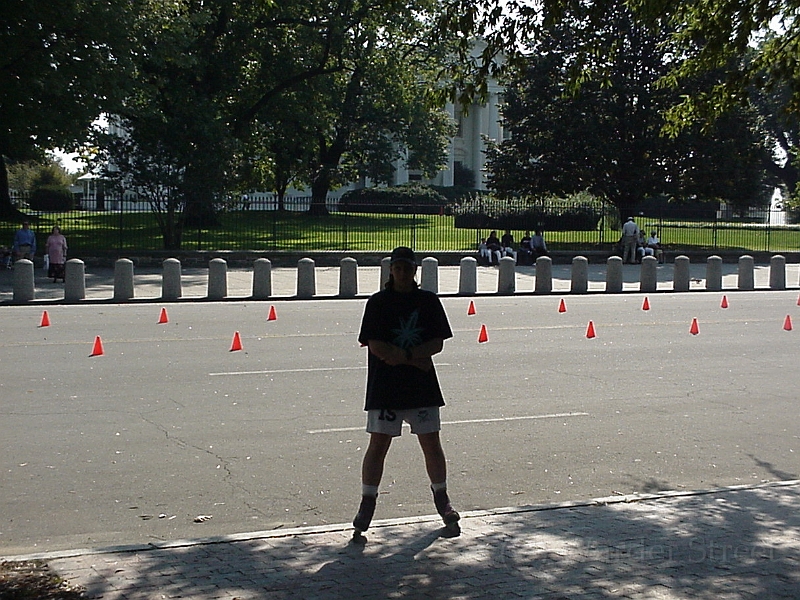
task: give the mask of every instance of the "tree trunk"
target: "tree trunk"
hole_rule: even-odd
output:
[[[9,189],[7,167],[4,156],[0,155],[0,221],[15,222],[20,222],[30,218],[25,214],[12,205]]]
[[[309,210],[309,214],[313,216],[328,216],[329,212],[326,205],[327,195],[330,188],[330,183],[331,177],[328,168],[322,168],[317,174],[313,181],[311,186],[312,194],[311,204]]]

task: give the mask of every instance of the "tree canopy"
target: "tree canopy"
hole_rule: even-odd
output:
[[[800,1],[766,2],[762,0],[677,0],[627,0],[624,4],[641,23],[666,27],[670,31],[671,45],[680,61],[675,61],[661,83],[675,87],[704,73],[715,72],[718,79],[712,87],[682,97],[668,114],[674,129],[695,120],[710,122],[732,105],[746,103],[748,86],[754,83],[767,88],[782,86],[787,90],[787,109],[796,114],[800,109],[800,23],[797,19]],[[490,71],[493,58],[499,53],[505,54],[512,65],[525,52],[519,40],[535,39],[543,30],[570,17],[579,8],[585,17],[587,32],[602,31],[604,23],[618,8],[618,0],[588,0],[584,2],[565,0],[541,0],[534,3],[527,0],[448,0],[445,15],[440,24],[443,29],[459,32],[462,58],[470,55],[470,37],[477,36],[487,40],[481,63],[485,71]],[[579,59],[572,69],[573,83],[579,84],[589,78],[602,78],[619,46],[613,39],[585,36]]]
[[[658,85],[670,68],[670,36],[662,27],[654,28],[638,20],[621,2],[600,28],[588,27],[585,13],[579,11],[543,29],[530,48],[525,71],[510,82],[503,114],[512,136],[489,153],[490,185],[502,194],[565,195],[586,189],[613,202],[624,216],[633,213],[637,204],[649,197],[665,194],[681,199],[723,200],[744,207],[764,201],[763,149],[759,138],[754,135],[744,112],[728,112],[719,124],[702,133],[699,127],[688,127],[672,138],[662,135],[664,111],[677,102],[680,92]],[[589,79],[574,89],[573,70],[581,64],[587,36],[597,40],[613,40],[617,51],[604,58],[604,79]],[[696,77],[695,88],[702,89],[703,82]]]
[[[57,147],[72,148],[85,137],[87,129],[100,113],[112,107],[125,94],[127,73],[132,42],[127,32],[139,10],[139,1],[111,2],[103,0],[7,0],[3,5],[3,26],[0,30],[0,218],[22,218],[10,204],[5,160],[21,161],[43,157],[45,151]]]
[[[132,91],[117,113],[124,139],[108,141],[110,173],[132,185],[169,173],[171,213],[181,220],[172,226],[168,246],[179,245],[184,226],[214,224],[214,208],[231,194],[270,182],[279,193],[291,182],[312,186],[313,207],[324,213],[324,200],[332,184],[356,176],[368,176],[382,182],[401,142],[413,151],[412,160],[429,172],[443,159],[447,123],[427,100],[421,78],[423,64],[434,55],[426,49],[422,33],[437,2],[422,0],[400,4],[392,0],[331,2],[326,0],[280,3],[261,0],[208,0],[201,2],[178,0],[168,5],[152,0],[151,9],[140,18],[134,34],[142,48],[136,56]]]

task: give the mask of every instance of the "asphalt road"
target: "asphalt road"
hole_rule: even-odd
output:
[[[39,327],[43,307],[6,306],[0,316],[0,444],[0,555],[190,538],[308,524],[350,522],[360,497],[360,464],[365,446],[363,402],[365,351],[356,340],[364,299],[167,304],[169,323],[158,324],[159,304],[50,306],[50,327]],[[649,311],[642,310],[643,294],[565,296],[567,312],[558,313],[559,296],[475,297],[476,316],[466,315],[470,298],[444,299],[455,335],[436,362],[445,397],[443,439],[450,466],[449,482],[455,507],[463,510],[558,502],[656,490],[695,489],[800,477],[798,330],[783,330],[787,314],[800,323],[796,291],[727,292],[729,309],[720,308],[722,293],[651,294]],[[391,448],[376,519],[433,513],[420,450],[407,431]],[[89,357],[95,335],[102,336],[104,355]],[[229,352],[235,330],[240,332],[243,351]],[[477,343],[481,323],[487,326],[489,342]],[[699,335],[689,334],[692,318],[698,318]],[[277,320],[267,321],[269,306],[276,306]],[[598,337],[585,336],[590,319]]]

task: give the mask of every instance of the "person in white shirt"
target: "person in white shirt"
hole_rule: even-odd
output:
[[[657,258],[658,262],[663,262],[663,251],[660,246],[660,240],[658,236],[656,231],[651,231],[651,235],[646,242],[646,247],[652,251],[654,256]]]
[[[631,264],[635,264],[636,258],[637,243],[639,234],[639,229],[635,222],[633,217],[631,215],[622,228],[623,257],[623,263]]]

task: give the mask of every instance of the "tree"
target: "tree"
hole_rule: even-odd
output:
[[[149,9],[142,14],[133,34],[142,49],[136,56],[136,84],[117,115],[126,141],[108,144],[109,174],[123,181],[152,181],[157,175],[169,176],[165,184],[178,207],[171,213],[178,222],[171,226],[170,245],[180,245],[182,232],[186,227],[214,224],[216,209],[235,188],[247,189],[247,183],[271,181],[278,190],[285,189],[289,181],[309,182],[315,191],[316,207],[325,196],[357,128],[378,138],[375,118],[370,126],[352,117],[363,105],[364,90],[371,83],[362,76],[375,65],[359,63],[366,43],[391,40],[389,33],[399,32],[415,13],[436,2],[416,2],[412,10],[391,0],[330,2],[325,0],[280,3],[262,0],[178,0],[168,5],[151,0]],[[334,124],[328,121],[332,108],[343,108],[348,117]],[[313,143],[315,158],[311,160],[308,149]],[[398,101],[383,97],[388,107]],[[287,143],[288,136],[299,134],[297,138]],[[137,170],[153,168],[152,174]],[[406,123],[404,132],[414,128]]]
[[[295,93],[283,94],[279,100],[265,107],[259,118],[265,122],[272,122],[279,133],[295,134],[295,161],[305,161],[308,157],[298,150],[299,140],[307,140],[314,156],[297,175],[310,186],[312,193],[311,212],[317,214],[326,214],[325,198],[333,186],[364,177],[376,183],[392,183],[396,161],[405,159],[410,169],[418,169],[430,177],[443,166],[448,138],[452,133],[452,122],[430,95],[434,70],[446,52],[447,42],[442,40],[431,41],[431,15],[438,4],[429,0],[417,0],[401,5],[394,5],[392,13],[365,12],[359,26],[345,37],[340,57],[341,69],[323,75],[308,83],[302,95]],[[283,126],[280,116],[286,114],[279,107],[289,103],[305,117],[300,127],[290,115]]]
[[[691,0],[628,0],[625,4],[637,20],[646,25],[664,24],[670,32],[671,45],[682,60],[674,62],[662,83],[676,87],[702,74],[714,71],[719,75],[714,86],[681,96],[668,115],[674,130],[697,120],[708,123],[734,105],[746,103],[748,86],[753,84],[770,89],[784,85],[789,92],[786,109],[796,114],[800,108],[800,23],[796,17],[800,6],[800,0],[765,2],[761,0],[709,0],[701,3]],[[608,18],[618,10],[618,0],[589,0],[579,3],[562,0],[541,0],[535,3],[523,0],[449,0],[439,26],[444,30],[458,33],[462,42],[460,48],[462,58],[469,56],[471,36],[480,36],[487,41],[479,63],[484,74],[488,72],[495,56],[502,51],[512,63],[520,57],[519,40],[535,39],[542,30],[571,17],[571,11],[580,6],[586,20],[586,32],[601,31]],[[597,61],[597,57],[611,57],[619,49],[613,39],[585,37],[579,58],[572,71],[573,83],[578,85],[588,78],[602,78],[607,62]]]
[[[637,21],[621,2],[613,14],[608,10],[602,29],[590,28],[583,12],[577,11],[550,26],[531,50],[527,70],[510,84],[504,116],[512,137],[490,152],[490,185],[502,194],[570,194],[584,189],[610,200],[623,216],[634,213],[636,205],[648,197],[666,193],[681,198],[697,195],[706,200],[719,199],[746,206],[763,197],[762,148],[749,129],[743,114],[728,114],[726,125],[704,135],[695,127],[669,139],[661,134],[664,124],[661,112],[677,100],[675,92],[657,85],[670,68],[668,37],[660,28],[650,28]],[[616,52],[592,59],[603,64],[603,80],[585,80],[578,89],[573,87],[573,71],[585,65],[582,53],[587,39],[613,39]]]
[[[47,157],[43,160],[32,160],[7,164],[9,188],[21,193],[29,193],[38,188],[48,186],[53,186],[66,188],[73,184],[76,176],[69,174],[60,161],[52,157]]]
[[[764,167],[770,175],[778,179],[785,190],[792,194],[800,182],[800,174],[798,170],[797,153],[800,146],[800,124],[797,114],[789,111],[788,106],[789,91],[784,83],[768,89],[752,86],[749,94],[750,104],[757,115],[758,130],[768,146],[774,150],[765,158]]]
[[[7,0],[3,6],[4,27],[0,31],[0,219],[11,220],[25,217],[10,205],[6,161],[41,160],[45,151],[56,147],[73,148],[84,138],[88,127],[100,113],[114,107],[126,88],[131,42],[127,35],[128,29],[139,9],[139,1],[111,2],[100,0]]]

